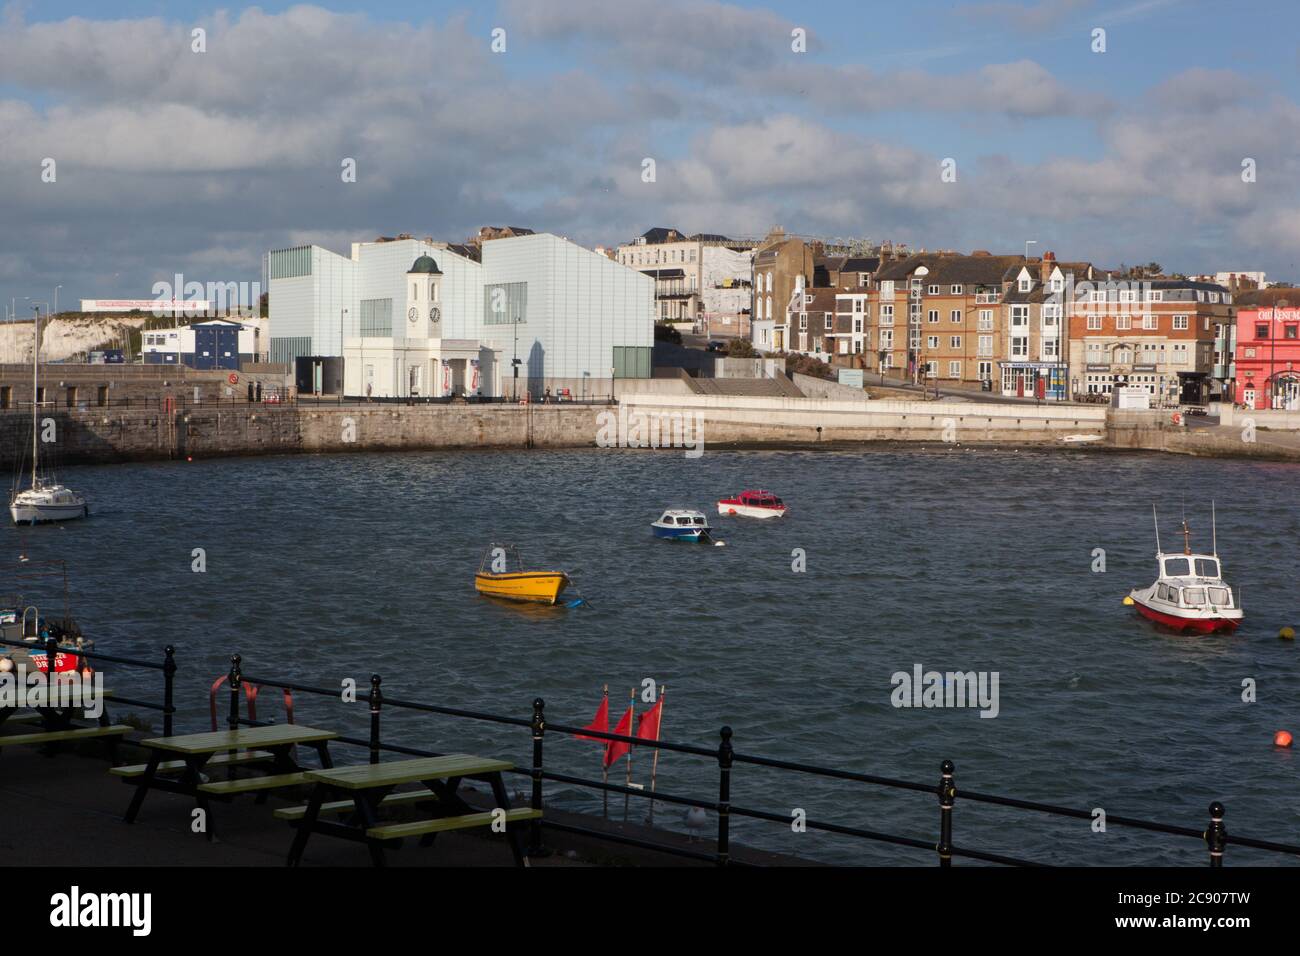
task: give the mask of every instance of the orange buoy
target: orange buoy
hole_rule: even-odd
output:
[[[1293,741],[1291,732],[1283,730],[1278,730],[1275,734],[1273,740],[1275,746],[1287,748],[1291,747]]]

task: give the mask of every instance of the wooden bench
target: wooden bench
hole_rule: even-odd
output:
[[[373,839],[390,840],[455,830],[491,826],[498,817],[494,810],[457,816],[388,824],[367,829],[366,834]],[[507,825],[514,823],[541,818],[543,812],[527,808],[505,810],[504,819]]]
[[[233,755],[219,754],[208,760],[205,766],[210,767],[224,765],[229,766],[268,761],[272,759],[272,754],[265,751],[244,751]],[[146,772],[148,764],[138,764],[111,768],[108,773],[119,777],[130,778],[141,776]],[[183,772],[187,766],[184,760],[159,762],[156,773],[168,773]]]
[[[244,793],[278,789],[294,786],[307,782],[306,772],[299,771],[290,773],[239,778],[222,781],[217,781],[200,784],[197,788],[200,792],[223,796],[229,796]]]
[[[427,791],[414,791],[388,794],[378,804],[384,807],[437,800],[437,794]],[[321,804],[318,813],[333,815],[344,813],[355,809],[354,800],[340,800]],[[301,820],[309,809],[307,805],[275,809],[273,816],[277,819],[290,821]]]
[[[119,737],[131,731],[131,727],[124,725],[108,725],[52,731],[43,731],[19,734],[0,734],[0,749],[13,746],[55,743],[103,737]]]

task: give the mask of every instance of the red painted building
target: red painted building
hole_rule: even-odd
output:
[[[1247,408],[1300,410],[1300,289],[1278,289],[1274,288],[1239,297],[1236,334],[1235,363],[1236,400]]]

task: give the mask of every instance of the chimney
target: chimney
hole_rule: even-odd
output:
[[[1046,251],[1043,255],[1040,268],[1040,280],[1043,285],[1047,285],[1052,271],[1056,266],[1056,258],[1053,251]]]

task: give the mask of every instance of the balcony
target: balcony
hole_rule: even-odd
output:
[[[981,292],[976,294],[975,299],[976,304],[997,304],[1001,298],[1001,294],[997,292]]]

